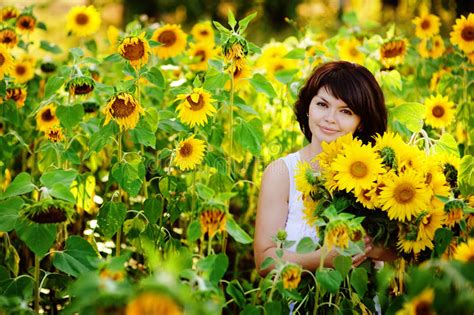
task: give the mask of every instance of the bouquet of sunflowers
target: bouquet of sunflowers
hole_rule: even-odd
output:
[[[460,196],[457,186],[457,173],[460,158],[446,153],[431,153],[429,149],[423,151],[413,144],[406,144],[401,137],[389,131],[382,136],[375,136],[374,143],[365,144],[349,135],[341,137],[330,143],[323,143],[321,153],[314,159],[319,162],[320,172],[314,172],[308,162],[300,162],[295,177],[297,189],[302,192],[307,222],[318,230],[320,240],[334,244],[341,248],[347,248],[350,240],[357,239],[350,223],[354,221],[352,216],[363,219],[362,225],[375,244],[396,250],[399,255],[412,262],[419,262],[432,257],[439,257],[453,254],[455,247],[459,241],[468,239],[474,223],[473,216]],[[337,216],[350,219],[337,220]]]

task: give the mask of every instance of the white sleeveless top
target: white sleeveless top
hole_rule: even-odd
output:
[[[310,237],[315,242],[319,241],[315,227],[308,225],[305,219],[304,220],[302,193],[296,189],[295,179],[294,178],[297,166],[297,164],[301,159],[299,152],[294,152],[282,158],[289,172],[289,198],[288,202],[289,206],[287,220],[285,226],[285,230],[287,233],[287,240],[292,241],[296,241],[296,243],[286,250],[295,252],[297,244],[303,237]]]

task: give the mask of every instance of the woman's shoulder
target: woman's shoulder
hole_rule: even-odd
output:
[[[269,177],[273,179],[289,179],[290,170],[300,159],[300,155],[299,151],[296,151],[273,161],[269,164],[267,166],[264,173],[264,176]]]

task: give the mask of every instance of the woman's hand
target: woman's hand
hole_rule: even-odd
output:
[[[352,257],[352,265],[354,268],[357,267],[365,261],[368,257],[367,254],[373,250],[373,246],[370,239],[366,238],[368,239],[364,239],[365,243],[365,248],[364,253],[357,254],[353,256]],[[334,249],[328,252],[327,248],[324,245],[321,249],[325,256],[325,264],[324,262],[325,267],[335,268],[334,267],[334,260],[337,256],[341,255]]]
[[[368,243],[372,248],[371,250],[367,252],[367,258],[369,258],[373,260],[384,261],[392,261],[398,258],[397,254],[395,250],[390,248],[386,248],[382,246],[376,246],[372,243],[373,239],[368,236],[365,237],[366,243],[366,247],[367,249]]]

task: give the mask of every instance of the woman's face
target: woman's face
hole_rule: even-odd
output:
[[[344,101],[336,98],[324,87],[321,87],[311,101],[308,114],[308,121],[310,129],[312,133],[312,143],[316,142],[320,144],[322,141],[329,142],[333,141],[339,137],[349,133],[354,133],[358,127],[361,121],[360,117],[353,112]]]

